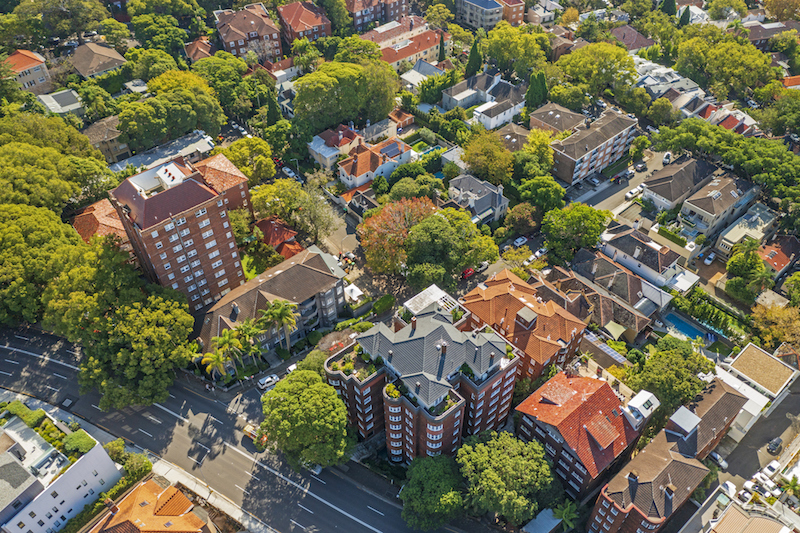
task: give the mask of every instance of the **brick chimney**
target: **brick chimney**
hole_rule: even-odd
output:
[[[415,332],[417,323],[417,319],[416,317],[412,317],[411,320],[411,324],[412,332]]]
[[[444,356],[446,355],[447,351],[447,347],[448,345],[446,341],[443,341],[441,347],[441,355]]]
[[[104,504],[110,511],[112,515],[116,515],[119,510],[119,509],[112,499],[106,498],[104,502]]]

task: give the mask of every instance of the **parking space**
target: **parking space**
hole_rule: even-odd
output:
[[[715,253],[715,258],[710,265],[706,265],[705,262],[710,252],[707,252],[703,258],[697,258],[694,265],[697,269],[697,274],[701,279],[701,284],[706,285],[714,285],[726,274],[726,263],[719,257]]]

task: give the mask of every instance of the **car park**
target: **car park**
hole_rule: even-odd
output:
[[[512,241],[515,247],[519,247],[525,245],[528,241],[527,237],[521,236]]]
[[[767,451],[772,454],[777,454],[780,449],[782,445],[782,440],[780,437],[776,437],[769,442],[767,446]]]
[[[729,497],[734,498],[736,494],[736,486],[730,481],[726,481],[720,485],[721,488]]]
[[[272,388],[278,383],[279,379],[278,375],[273,374],[263,377],[257,381],[257,385],[260,390],[267,390]]]
[[[724,470],[727,470],[728,464],[716,451],[710,452],[708,457],[719,466]]]
[[[752,479],[754,480],[768,491],[772,496],[776,497],[780,496],[781,491],[774,482],[761,472],[756,472]]]
[[[781,465],[778,461],[774,460],[762,469],[762,473],[770,479],[774,477],[777,472],[781,470]]]
[[[662,162],[665,165],[669,164],[671,162],[672,158],[672,156],[671,152],[666,152],[663,157]]]
[[[704,260],[704,264],[707,265],[711,265],[716,258],[716,256],[715,252],[711,252]]]

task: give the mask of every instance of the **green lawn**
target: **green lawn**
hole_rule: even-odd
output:
[[[419,142],[415,143],[412,147],[413,150],[419,153],[422,153],[429,148],[428,144],[421,140]]]
[[[631,162],[630,156],[627,154],[616,163],[608,167],[601,172],[605,176],[610,178],[625,169]]]
[[[725,357],[730,355],[733,350],[723,343],[719,341],[716,341],[706,349],[715,353],[719,353],[720,356]]]

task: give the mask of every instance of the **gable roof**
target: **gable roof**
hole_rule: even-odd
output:
[[[729,177],[720,176],[714,177],[711,181],[685,200],[684,205],[689,204],[710,214],[715,215],[721,214],[740,200],[745,192],[752,188],[754,184],[746,180],[736,179]]]
[[[442,30],[426,30],[426,31],[392,46],[386,47],[381,49],[382,59],[390,64],[395,63],[416,55],[422,52],[438,46],[442,35],[444,36],[444,42],[450,41],[450,35]]]
[[[629,50],[636,50],[654,45],[655,41],[646,37],[640,33],[628,24],[611,29],[611,34],[621,42]]]
[[[215,192],[205,185],[200,183],[193,178],[185,178],[182,183],[146,198],[141,195],[136,187],[130,182],[130,178],[123,181],[112,193],[119,203],[129,208],[129,218],[142,230],[162,222],[173,216],[195,208],[199,205],[217,196]]]
[[[75,218],[72,225],[84,241],[89,243],[92,237],[96,235],[104,236],[107,235],[114,235],[120,238],[122,244],[129,241],[127,234],[117,212],[108,199],[103,199],[83,209]]]
[[[716,167],[705,161],[690,158],[684,161],[670,164],[653,173],[644,183],[647,189],[667,200],[673,202],[686,195],[687,191],[693,190],[715,171]]]
[[[394,159],[395,156],[405,153],[412,148],[401,140],[394,137],[371,146],[367,143],[361,142],[350,151],[349,157],[339,162],[338,166],[344,170],[348,175],[357,177],[369,172],[375,172],[383,163]]]
[[[75,68],[84,78],[88,78],[96,74],[119,67],[127,62],[123,56],[122,56],[112,48],[95,43],[86,43],[76,48],[72,57],[72,63]]]
[[[302,252],[306,249],[302,245],[295,241],[290,241],[279,244],[276,248],[276,252],[278,253],[286,259],[289,259]]]
[[[490,73],[482,72],[462,81],[455,85],[444,90],[443,93],[452,97],[456,97],[461,93],[467,90],[471,90],[488,91],[494,84],[496,80],[496,76]]]
[[[319,137],[324,141],[326,146],[333,147],[340,147],[346,145],[361,136],[358,133],[344,124],[340,124],[335,130],[330,129],[330,128],[318,134]]]
[[[206,184],[220,194],[229,189],[241,184],[249,182],[247,176],[236,167],[225,155],[221,153],[195,163],[193,166],[201,175]]]
[[[624,415],[621,403],[607,382],[592,378],[578,377],[568,377],[564,372],[560,372],[539,388],[517,407],[518,411],[556,429],[593,478],[597,477],[622,453],[636,440],[638,434]]]
[[[258,220],[255,224],[263,233],[263,242],[274,248],[288,241],[294,240],[298,233],[277,217],[273,216],[265,219]]]
[[[118,129],[119,121],[118,115],[114,115],[102,119],[83,129],[81,132],[88,137],[91,144],[95,145],[103,142],[107,142],[116,139],[122,134]]]
[[[270,18],[263,3],[248,4],[242,9],[235,11],[229,9],[215,12],[217,20],[216,25],[220,37],[223,42],[231,42],[241,40],[247,40],[249,33],[256,32],[260,38],[279,32],[278,28]]]
[[[510,122],[496,131],[501,137],[507,149],[512,152],[522,150],[531,131],[523,126]]]
[[[361,35],[360,38],[366,40],[374,42],[380,45],[387,43],[415,29],[415,28],[424,30],[428,28],[427,22],[423,18],[416,15],[410,15],[402,17],[398,20],[389,22],[381,26],[379,26]]]
[[[301,1],[277,7],[280,16],[284,23],[290,27],[292,31],[299,32],[312,29],[317,26],[331,25],[331,23],[322,9],[307,1]]]
[[[18,74],[26,70],[45,64],[45,60],[44,57],[37,53],[28,50],[20,49],[15,51],[7,57],[5,62],[14,73]]]
[[[187,57],[193,62],[195,62],[201,59],[211,57],[214,53],[214,45],[209,41],[208,37],[203,35],[192,41],[184,45],[184,51]]]
[[[577,127],[574,133],[566,139],[552,141],[551,146],[555,149],[576,161],[604,143],[627,129],[636,125],[637,121],[623,114],[611,111],[605,111],[602,116],[587,127]]]
[[[624,254],[635,258],[639,262],[656,272],[661,273],[665,271],[680,258],[680,254],[656,242],[640,231],[619,223],[612,222],[604,235],[606,242]]]
[[[763,245],[758,251],[760,257],[775,271],[781,271],[788,265],[800,257],[800,241],[794,235],[779,235]]]
[[[548,125],[559,132],[570,130],[580,125],[585,121],[585,117],[579,113],[575,113],[564,107],[554,103],[548,103],[535,110],[530,116]]]

